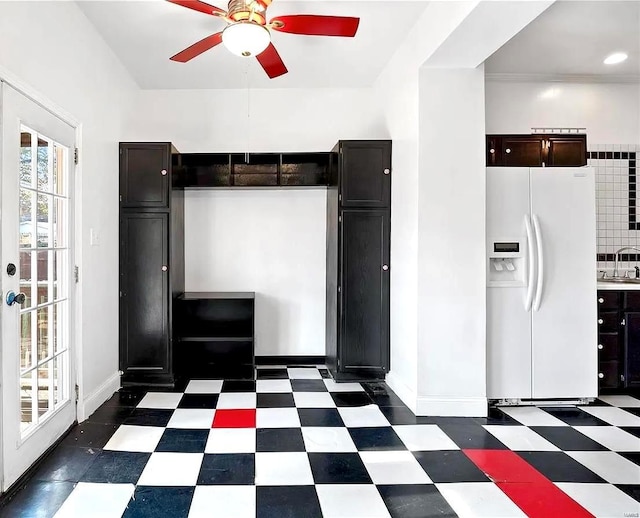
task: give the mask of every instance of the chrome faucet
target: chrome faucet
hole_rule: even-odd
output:
[[[619,276],[618,267],[619,254],[624,251],[630,250],[634,250],[638,252],[640,252],[639,248],[628,246],[630,247],[625,247],[621,248],[615,252],[615,263],[614,267],[613,276],[615,278]]]

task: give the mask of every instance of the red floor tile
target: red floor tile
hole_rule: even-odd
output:
[[[256,409],[223,409],[221,410],[216,410],[212,426],[214,428],[256,428]]]

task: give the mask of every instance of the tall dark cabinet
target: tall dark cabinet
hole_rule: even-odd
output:
[[[331,170],[327,201],[327,261],[326,362],[335,380],[352,380],[383,379],[389,368],[389,324],[391,173],[391,141],[340,141],[334,149],[335,156]]]
[[[184,291],[184,191],[172,187],[172,156],[177,152],[170,143],[120,143],[120,308],[120,367],[123,384],[134,384],[171,386],[174,382],[172,343],[172,300]]]

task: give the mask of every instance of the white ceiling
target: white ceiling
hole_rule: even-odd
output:
[[[290,14],[317,14],[361,17],[360,26],[355,38],[301,36],[272,31],[272,39],[290,73],[271,81],[254,58],[245,59],[233,55],[221,45],[185,64],[169,61],[171,56],[210,34],[218,32],[225,27],[225,21],[160,0],[154,1],[78,1],[79,6],[134,78],[142,89],[200,89],[223,88],[255,88],[340,87],[364,87],[372,85],[427,4],[424,0],[409,1],[391,0],[385,1],[275,0],[268,11],[269,19],[277,15]],[[210,0],[212,4],[226,9],[225,0]]]
[[[559,0],[489,58],[484,65],[487,73],[496,75],[509,74],[538,76],[545,78],[590,77],[601,80],[640,80],[640,0],[616,1],[581,1]],[[603,64],[604,57],[615,51],[625,51],[629,56],[626,62],[613,66]]]

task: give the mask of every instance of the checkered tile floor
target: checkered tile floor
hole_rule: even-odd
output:
[[[640,400],[627,396],[603,397],[592,406],[551,408],[518,407],[492,410],[489,418],[416,418],[391,391],[378,396],[368,385],[333,383],[325,369],[313,367],[258,368],[256,381],[192,380],[182,392],[118,393],[87,421],[74,429],[46,461],[28,485],[0,513],[7,516],[199,518],[203,517],[258,518],[477,516],[481,517],[560,516],[636,517],[640,511]]]

